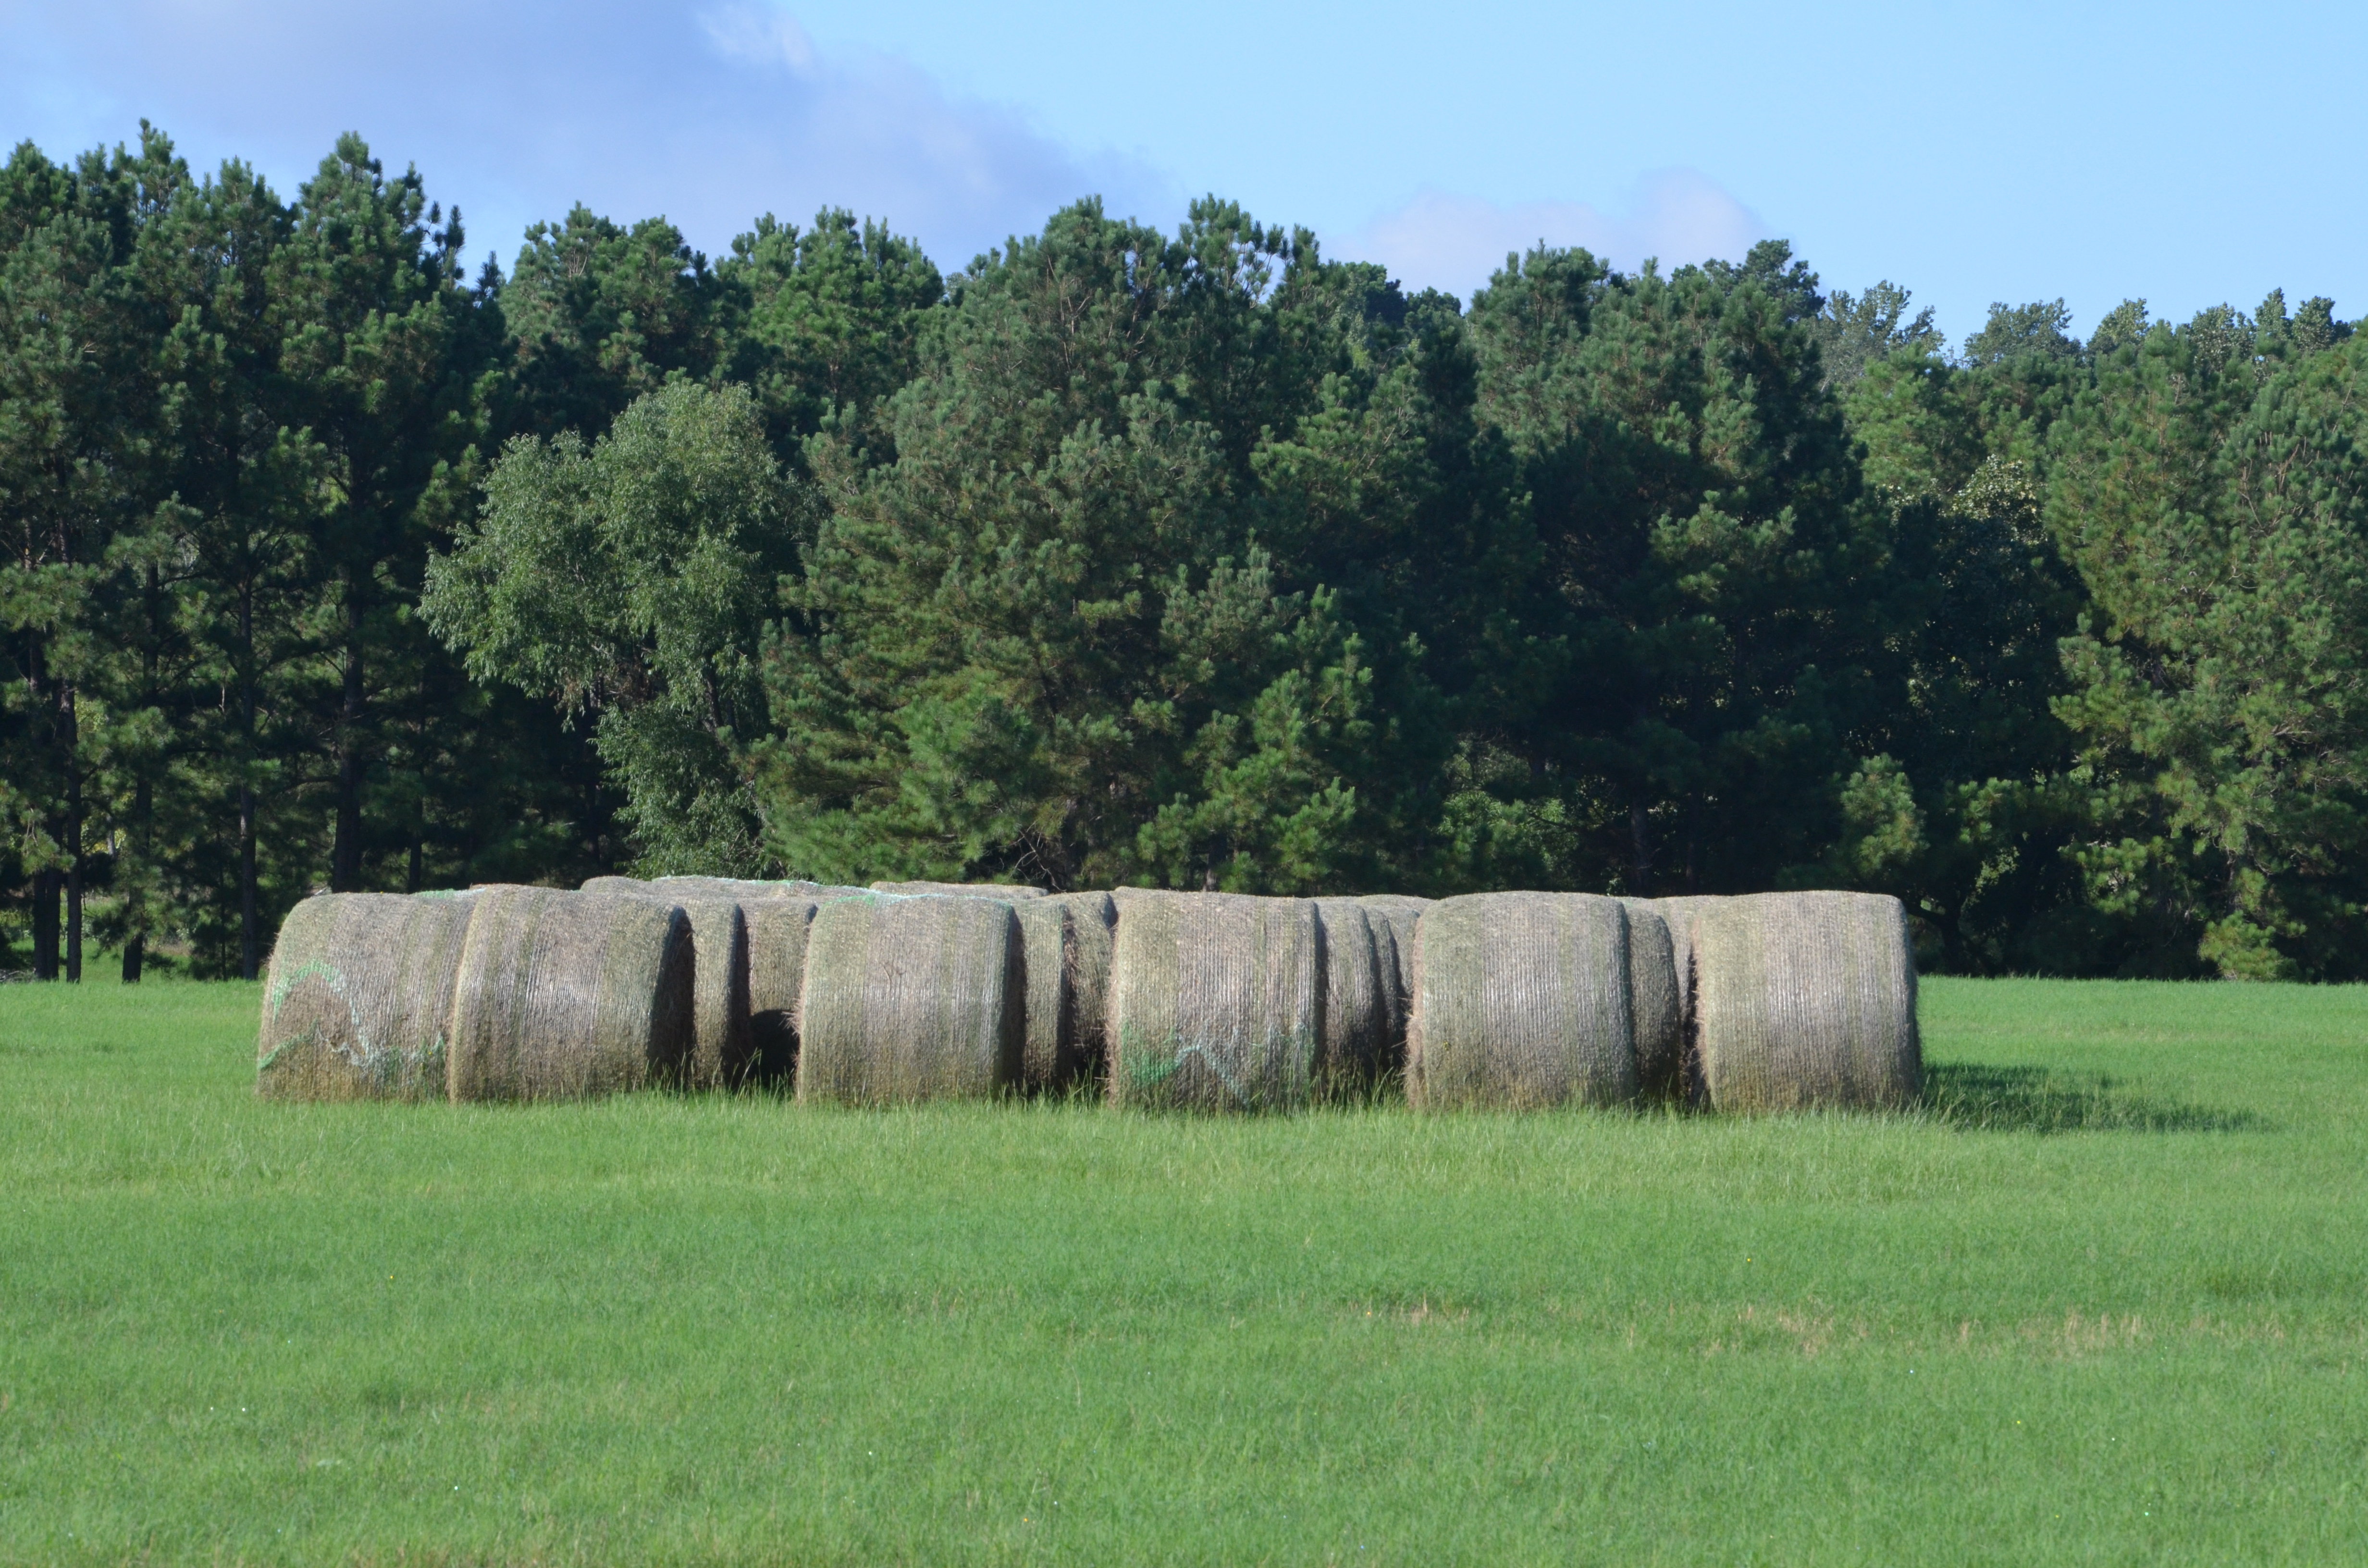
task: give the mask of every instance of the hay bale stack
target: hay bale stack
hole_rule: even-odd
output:
[[[478,890],[460,967],[453,1005],[449,1085],[454,1101],[588,1097],[680,1080],[693,1050],[696,962],[690,917],[666,901],[504,885]]]
[[[1340,1089],[1370,1083],[1380,1070],[1393,1035],[1401,1031],[1395,945],[1387,921],[1352,898],[1321,898],[1315,901],[1322,937],[1325,980],[1315,1074],[1318,1084]]]
[[[1066,990],[1069,1017],[1068,1040],[1076,1075],[1090,1075],[1107,1061],[1109,989],[1117,927],[1117,907],[1110,892],[1091,892],[1053,895],[1042,902],[1064,905],[1070,912],[1070,967]]]
[[[973,884],[920,881],[875,881],[869,890],[873,892],[904,895],[975,896],[1011,902],[1048,897],[1046,889],[1013,884]]]
[[[750,1043],[748,1079],[762,1084],[784,1085],[791,1082],[799,1049],[797,1013],[802,991],[812,923],[823,902],[813,897],[753,897],[739,904],[747,933],[748,973],[747,999]]]
[[[1920,1046],[1916,1016],[1916,973],[1904,907],[1889,895],[1816,891],[1723,899],[1700,914],[1693,933],[1695,1049],[1703,1093],[1712,1110],[1754,1112],[1813,1108],[1889,1108],[1912,1104],[1921,1088]]]
[[[1685,1086],[1686,1025],[1682,990],[1671,929],[1650,900],[1622,899],[1628,918],[1631,1018],[1641,1092],[1658,1096],[1680,1096]]]
[[[644,880],[620,876],[603,876],[586,880],[582,891],[668,895],[678,898],[692,896],[721,897],[743,902],[766,897],[818,899],[862,894],[869,890],[795,880],[768,881],[684,875]]]
[[[999,900],[968,897],[875,895],[827,902],[817,910],[809,938],[801,1005],[797,1094],[800,1100],[879,1105],[946,1097],[985,1097],[1015,1084],[1021,1066],[1026,979],[1020,935],[1012,905]]]
[[[748,1076],[754,1053],[749,1001],[750,960],[746,927],[740,901],[699,891],[680,892],[660,883],[620,878],[599,878],[586,883],[586,892],[634,899],[683,910],[690,923],[694,950],[694,1043],[686,1072],[686,1085],[698,1091],[738,1086]]]
[[[1625,1102],[1637,1094],[1638,1077],[1632,1023],[1627,911],[1617,900],[1583,894],[1508,892],[1468,895],[1440,901],[1423,913],[1417,934],[1414,1006],[1407,1048],[1407,1092],[1410,1104],[1422,1108],[1476,1107],[1516,1108]]]
[[[1019,1085],[1032,1091],[1049,1090],[1066,1081],[1075,1073],[1074,1020],[1070,1009],[1070,983],[1074,968],[1075,924],[1070,908],[1062,901],[1043,898],[1019,900],[1010,904],[1019,923],[1025,979]]]
[[[1309,1096],[1320,1026],[1323,943],[1314,903],[1304,900],[1123,890],[1116,895],[1118,920],[1111,971],[1110,1094],[1114,1104],[1198,1109],[1290,1109],[1304,1105]]]
[[[466,895],[324,894],[306,899],[290,911],[279,932],[267,973],[258,1040],[256,1093],[263,1097],[291,1100],[428,1099],[445,1096],[452,998],[473,902]]]

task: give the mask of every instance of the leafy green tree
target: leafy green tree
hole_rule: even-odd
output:
[[[481,682],[505,681],[575,717],[591,717],[598,755],[625,794],[623,815],[646,871],[750,874],[760,863],[755,807],[744,775],[743,748],[768,733],[769,717],[756,655],[780,577],[795,564],[797,495],[770,452],[755,399],[744,389],[674,382],[637,399],[596,442],[566,431],[548,440],[519,437],[507,447],[488,477],[481,516],[458,528],[451,550],[428,562],[424,618]]]

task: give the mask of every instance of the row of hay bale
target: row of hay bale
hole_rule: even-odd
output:
[[[1648,901],[1545,892],[1303,899],[1133,890],[1064,894],[1002,886],[878,882],[869,889],[697,878],[596,879],[578,892],[507,886],[444,895],[321,895],[299,906],[283,927],[268,978],[259,1052],[260,1092],[289,1097],[568,1098],[665,1084],[706,1089],[772,1082],[810,1101],[881,1104],[1101,1085],[1114,1104],[1171,1108],[1282,1110],[1398,1079],[1414,1107],[1531,1108],[1673,1098],[1724,1111],[1904,1105],[1920,1089],[1913,965],[1903,909],[1885,896],[1825,892]]]

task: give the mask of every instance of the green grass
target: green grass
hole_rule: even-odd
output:
[[[0,1561],[417,1562],[2362,1562],[2368,1550],[2368,990],[1936,980],[1924,994],[1936,1108],[1920,1117],[1730,1121],[1646,1114],[1417,1119],[1401,1111],[1326,1112],[1286,1120],[1154,1119],[1069,1106],[814,1114],[775,1100],[661,1097],[535,1108],[261,1105],[251,1098],[252,986],[0,987]]]

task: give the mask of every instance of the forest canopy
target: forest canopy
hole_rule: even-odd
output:
[[[288,196],[235,161],[199,175],[145,126],[140,142],[57,162],[27,142],[0,169],[0,968],[79,973],[85,940],[203,974],[254,974],[280,914],[309,892],[574,881],[602,871],[1155,885],[1278,893],[1548,888],[1650,895],[1833,886],[1896,893],[1930,967],[1963,971],[2360,980],[2368,969],[2368,345],[2323,297],[2157,323],[2133,299],[2080,340],[2061,301],[2003,304],[1954,348],[1896,283],[1832,290],[1780,241],[1730,261],[1619,270],[1578,249],[1514,255],[1469,301],[1399,283],[1212,197],[1164,230],[1082,200],[952,271],[885,226],[835,209],[802,226],[765,215],[712,261],[660,218],[621,222],[581,208],[529,232],[509,269],[466,270],[461,218],[349,135]]]

